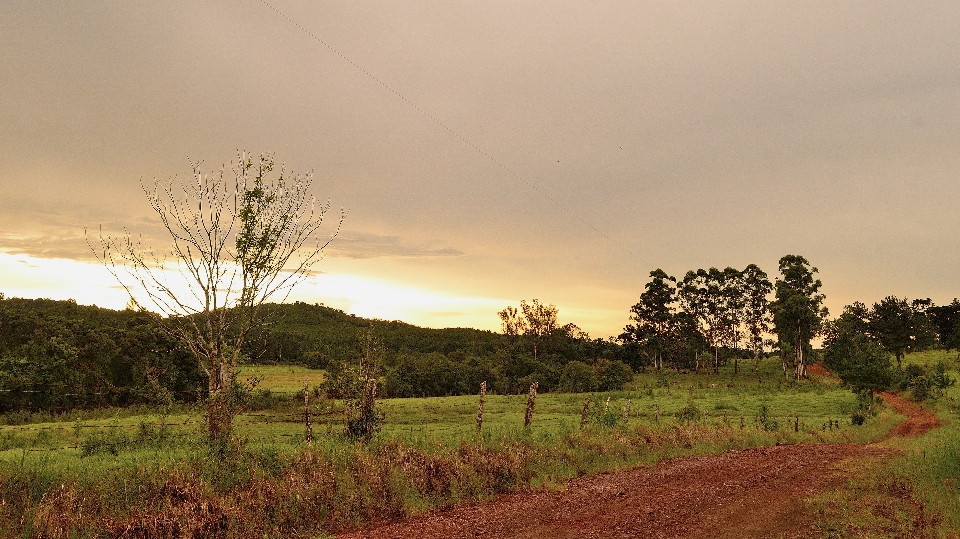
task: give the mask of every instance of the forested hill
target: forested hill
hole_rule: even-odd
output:
[[[331,362],[356,360],[362,352],[362,341],[368,334],[381,344],[386,360],[392,362],[398,355],[406,353],[440,353],[446,355],[458,351],[467,355],[484,356],[495,352],[502,339],[501,335],[488,331],[466,328],[431,329],[416,326],[402,322],[363,318],[321,305],[298,302],[290,304],[268,306],[277,310],[267,326],[251,341],[247,352],[252,361],[262,363],[293,363],[323,369]]]
[[[131,311],[119,311],[77,304],[73,301],[58,301],[43,299],[4,298],[0,294],[0,410],[10,408],[64,408],[105,404],[119,405],[137,402],[160,402],[175,398],[183,400],[196,399],[197,388],[203,384],[203,378],[194,360],[175,342],[158,329],[148,315]]]
[[[558,328],[542,336],[505,336],[493,332],[466,328],[430,329],[400,322],[361,318],[321,305],[295,303],[267,306],[275,311],[267,324],[247,341],[245,351],[249,362],[291,364],[328,369],[333,377],[349,371],[365,354],[377,362],[378,375],[385,383],[384,394],[391,396],[431,396],[475,392],[481,381],[487,381],[492,392],[513,393],[524,391],[536,380],[543,392],[555,389],[584,390],[618,387],[631,376],[620,346]],[[205,391],[205,376],[183,346],[159,330],[148,314],[78,305],[74,302],[0,297],[0,411],[12,408],[65,408],[105,404],[120,405],[133,403],[194,400]]]

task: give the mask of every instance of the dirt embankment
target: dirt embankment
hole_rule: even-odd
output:
[[[535,539],[600,538],[670,538],[817,537],[801,500],[845,479],[835,466],[847,459],[890,454],[894,451],[874,445],[837,444],[802,444],[729,452],[724,454],[674,460],[653,466],[575,480],[563,492],[534,492],[502,496],[491,502],[467,506],[343,535],[339,539],[370,538],[378,539],[418,537],[423,539],[491,537]],[[938,425],[934,415],[893,394],[882,394],[888,405],[908,418],[894,429],[890,436],[916,436]]]

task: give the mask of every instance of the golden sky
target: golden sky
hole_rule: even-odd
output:
[[[79,302],[121,307],[126,300],[88,251],[83,230],[141,234],[159,250],[165,241],[141,189],[141,182],[190,177],[190,158],[212,172],[242,151],[271,152],[290,170],[315,174],[315,196],[350,211],[341,234],[294,299],[325,303],[354,313],[430,326],[499,327],[496,310],[532,297],[558,305],[561,323],[574,322],[598,338],[619,333],[652,268],[681,276],[688,268],[758,265],[772,275],[782,254],[804,254],[820,271],[831,312],[854,300],[873,302],[889,294],[949,302],[958,292],[960,196],[960,4],[953,2],[609,2],[263,1],[61,2],[7,0],[0,5],[0,271],[0,290],[10,296],[76,298]]]

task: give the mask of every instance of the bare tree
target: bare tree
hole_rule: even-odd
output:
[[[223,445],[228,442],[235,413],[235,373],[242,357],[243,346],[254,329],[263,325],[277,310],[269,304],[283,302],[297,284],[307,278],[324,249],[339,232],[344,216],[342,210],[335,231],[323,241],[317,235],[331,204],[318,204],[310,193],[312,175],[287,175],[282,166],[274,178],[275,163],[271,154],[254,158],[242,152],[231,168],[208,174],[200,172],[200,162],[192,163],[193,181],[188,185],[157,180],[143,190],[172,240],[171,251],[160,257],[128,233],[119,238],[99,234],[99,249],[90,244],[96,255],[128,293],[131,303],[150,313],[160,328],[186,345],[208,378],[207,423],[210,442]]]

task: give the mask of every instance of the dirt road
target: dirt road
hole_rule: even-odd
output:
[[[570,538],[670,538],[817,537],[805,513],[803,499],[845,479],[836,466],[845,459],[892,454],[892,450],[873,445],[835,444],[802,444],[729,452],[725,454],[673,460],[650,468],[641,468],[572,481],[564,492],[535,492],[502,496],[491,502],[465,507],[339,536],[343,539],[366,538],[463,538],[484,537],[565,539]],[[937,425],[935,416],[894,395],[883,394],[888,405],[909,418],[895,428],[890,436],[915,436]]]

